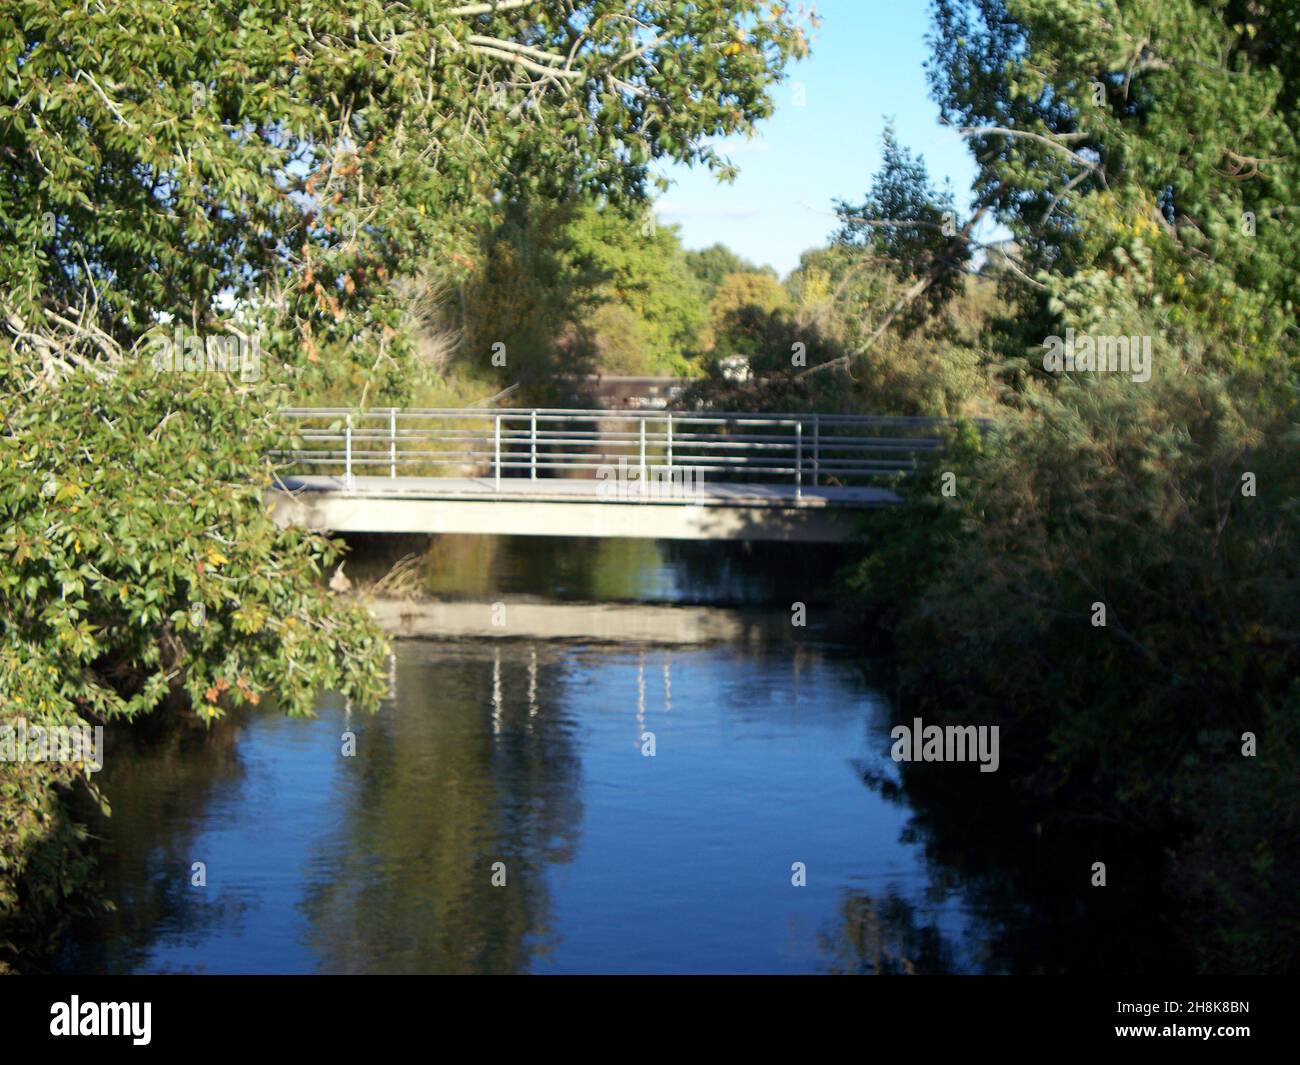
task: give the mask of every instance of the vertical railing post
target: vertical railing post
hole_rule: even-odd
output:
[[[819,430],[820,422],[820,418],[819,414],[814,414],[813,419],[813,428],[814,432],[813,443],[813,477],[812,481],[814,488],[819,485],[820,434]]]
[[[802,420],[796,421],[796,455],[795,474],[796,500],[801,500],[802,474]]]
[[[667,481],[671,484],[673,467],[672,411],[667,413],[666,442]]]
[[[500,445],[501,443],[501,417],[498,413],[494,419],[494,486],[497,491],[500,487],[501,465]]]
[[[390,446],[390,478],[395,479],[396,475],[396,409],[390,407],[389,416]]]
[[[533,409],[530,416],[530,479],[535,480],[537,472],[536,468],[537,452],[537,410]]]
[[[354,483],[352,468],[352,417],[350,413],[346,416],[345,431],[345,491],[353,491]]]
[[[646,456],[646,417],[643,413],[639,418],[639,460],[640,476],[639,491],[643,497],[646,493],[647,487],[645,482],[647,477]]]

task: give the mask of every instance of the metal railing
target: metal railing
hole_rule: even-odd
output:
[[[943,447],[943,419],[844,415],[542,409],[405,409],[287,408],[281,415],[291,424],[292,446],[272,453],[272,459],[299,473],[341,474],[350,490],[357,475],[380,470],[390,478],[405,476],[490,477],[499,489],[503,478],[562,478],[615,465],[647,475],[672,477],[677,471],[725,483],[793,483],[798,499],[806,482],[814,486],[868,484],[911,474],[919,456]]]

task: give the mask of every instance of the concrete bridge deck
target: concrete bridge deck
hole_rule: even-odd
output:
[[[662,487],[656,482],[648,482],[645,494],[640,494],[637,481],[610,482],[589,478],[550,478],[535,480],[524,478],[461,477],[405,476],[396,478],[354,475],[350,495],[372,498],[427,499],[478,499],[602,503],[614,501],[634,502],[641,506],[665,505],[781,507],[871,507],[897,503],[900,497],[892,490],[879,487],[804,486],[797,494],[794,484],[671,483]],[[348,493],[346,477],[326,475],[293,475],[280,478],[285,490],[294,491]]]
[[[737,539],[806,542],[842,542],[856,536],[865,510],[898,502],[892,490],[875,487],[805,486],[798,499],[793,485],[706,483],[688,487],[674,486],[679,495],[638,494],[636,481],[611,484],[590,479],[551,479],[503,478],[498,485],[493,478],[409,477],[354,477],[350,491],[343,476],[312,475],[283,477],[282,487],[270,493],[276,521],[332,532],[516,535],[674,539]]]

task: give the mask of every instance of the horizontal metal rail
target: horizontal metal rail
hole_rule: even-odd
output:
[[[602,470],[635,479],[714,476],[727,483],[793,483],[797,500],[805,486],[854,486],[909,476],[920,457],[941,450],[948,421],[934,418],[808,414],[685,412],[658,410],[477,409],[297,408],[283,410],[288,445],[269,456],[288,472],[342,474],[349,490],[358,471],[385,468],[390,479],[406,476],[491,477],[499,489],[502,479],[601,475]]]

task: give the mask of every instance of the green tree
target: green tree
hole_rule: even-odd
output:
[[[1018,250],[997,271],[1020,313],[991,324],[989,346],[1015,360],[1011,390],[987,434],[970,433],[913,483],[905,506],[881,519],[874,539],[883,547],[859,566],[855,578],[882,626],[901,638],[904,692],[936,719],[952,719],[957,705],[1003,725],[1005,768],[1017,791],[1057,814],[1156,834],[1168,851],[1168,891],[1191,907],[1183,922],[1202,966],[1211,971],[1290,971],[1300,955],[1293,900],[1300,851],[1300,800],[1292,767],[1300,756],[1300,705],[1294,680],[1300,648],[1290,617],[1300,581],[1295,559],[1297,478],[1296,269],[1285,230],[1300,166],[1295,151],[1296,45],[1258,42],[1264,32],[1295,23],[1294,7],[1184,1],[1095,4],[1084,0],[936,0],[931,77],[946,120],[963,128],[978,163],[976,202],[1011,230]],[[1043,338],[1067,331],[1151,338],[1150,374],[1048,373]],[[1269,737],[1269,753],[1243,758],[1244,734]]]
[[[610,207],[590,206],[578,217],[571,231],[574,258],[599,279],[594,295],[597,306],[625,308],[627,314],[604,313],[578,323],[600,350],[622,343],[613,333],[620,320],[636,319],[646,344],[639,355],[623,365],[637,364],[650,372],[684,374],[690,371],[690,358],[698,351],[706,321],[706,305],[701,284],[688,267],[677,227],[656,224],[649,213],[631,216]]]
[[[963,287],[965,267],[971,256],[970,243],[958,235],[957,214],[951,190],[935,191],[922,158],[899,144],[891,121],[883,133],[882,162],[862,205],[837,200],[836,209],[841,224],[833,242],[854,249],[878,262],[887,272],[911,287],[923,276],[928,283],[915,300],[909,300],[898,319],[901,328],[915,328],[925,317],[943,307]]]
[[[751,345],[756,338],[752,330],[745,327],[747,322],[752,324],[756,314],[765,316],[788,309],[790,302],[789,293],[772,274],[756,272],[731,273],[723,278],[709,304],[709,329],[706,339],[706,346],[716,356],[755,354]]]
[[[503,223],[483,235],[472,271],[459,288],[459,297],[442,305],[441,314],[459,319],[463,338],[457,368],[462,374],[489,371],[497,389],[519,381],[535,402],[572,390],[562,380],[593,372],[662,374],[688,372],[705,324],[706,309],[700,284],[687,268],[676,227],[657,226],[649,209],[635,213],[606,202],[552,205],[540,200],[508,206]],[[493,345],[505,345],[505,365],[491,366]]]
[[[759,267],[742,258],[720,242],[705,248],[686,252],[686,260],[689,267],[704,286],[706,298],[711,300],[724,279],[730,274],[741,273],[767,273],[774,277],[776,272],[769,267]]]
[[[1300,298],[1291,237],[1299,173],[1294,4],[1262,5],[1201,0],[1142,0],[1136,3],[1029,0],[936,1],[931,78],[945,120],[965,130],[979,167],[976,194],[1014,234],[1042,287],[1036,324],[1040,338],[1065,313],[1082,329],[1101,320],[1167,308],[1175,328],[1213,341],[1211,359],[1219,365],[1264,364],[1296,358],[1295,315]]]
[[[176,693],[210,719],[225,705],[276,691],[291,711],[308,711],[323,684],[373,706],[381,691],[382,640],[364,618],[330,600],[317,583],[336,549],[302,533],[276,531],[260,497],[272,474],[263,453],[285,440],[273,412],[287,388],[324,359],[351,362],[364,395],[400,397],[410,388],[414,331],[409,283],[428,269],[431,248],[443,268],[457,267],[504,203],[532,196],[555,202],[594,192],[623,205],[645,199],[651,163],[666,158],[732,172],[707,143],[749,129],[772,110],[770,88],[807,45],[799,19],[786,2],[646,0],[631,20],[599,0],[557,6],[537,0],[452,4],[439,0],[290,3],[286,0],[126,0],[109,6],[18,0],[0,10],[0,386],[9,397],[0,431],[0,517],[3,713],[60,722],[137,716]],[[52,789],[86,777],[82,767],[14,768],[0,766],[0,940],[12,957],[19,935],[57,912],[84,866],[68,846],[76,837]],[[258,351],[256,383],[218,372],[155,373],[149,357],[180,330],[204,341],[235,334]]]
[[[87,312],[104,332],[129,345],[165,311],[197,328],[222,317],[218,303],[232,297],[254,303],[277,320],[276,354],[307,353],[337,339],[378,375],[400,359],[406,307],[392,284],[431,248],[457,248],[468,224],[488,221],[495,203],[528,194],[559,201],[587,188],[624,201],[644,196],[650,163],[665,157],[732,172],[708,145],[712,138],[746,131],[772,110],[769,91],[787,60],[805,51],[804,32],[787,5],[747,0],[649,0],[634,20],[616,16],[597,0],[557,8],[543,3],[391,5],[380,0],[314,5],[310,13],[282,0],[252,7],[234,2],[135,0],[106,9],[76,8],[48,0],[21,0],[0,14],[0,149],[7,163],[0,185],[0,238],[13,251],[0,266],[0,285],[11,335],[58,333],[56,318]]]

